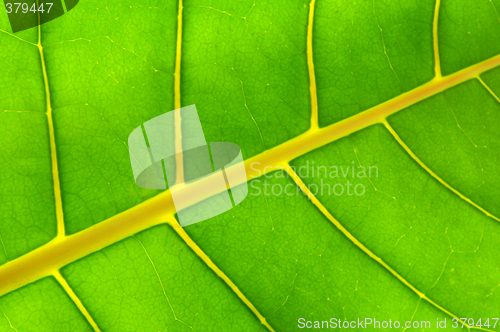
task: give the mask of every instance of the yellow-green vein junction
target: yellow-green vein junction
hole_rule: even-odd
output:
[[[0,267],[0,296],[24,285],[49,275],[55,270],[127,237],[158,224],[166,222],[176,213],[170,191],[165,192],[134,207],[80,232],[66,237],[59,237],[27,254],[7,263]],[[385,118],[411,105],[475,77],[484,72],[500,65],[500,54],[482,62],[445,77],[438,77],[427,83],[370,109],[325,128],[312,129],[301,135],[245,161],[248,176],[243,179],[233,167],[226,170],[227,174],[232,173],[237,184],[265,173],[302,155],[317,148],[377,123],[383,123]],[[217,193],[214,189],[215,177],[210,176],[196,182],[183,185],[179,192],[191,205]]]

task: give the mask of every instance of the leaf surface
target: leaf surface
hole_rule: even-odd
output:
[[[4,69],[0,79],[3,169],[0,175],[0,264],[0,331],[299,331],[298,321],[356,320],[370,317],[382,321],[431,321],[433,331],[437,320],[457,318],[490,319],[491,326],[482,329],[500,331],[490,318],[498,318],[500,276],[497,257],[500,244],[499,138],[500,118],[500,21],[497,10],[500,1],[333,1],[321,0],[289,2],[162,1],[143,0],[128,4],[113,0],[83,2],[59,19],[14,35],[8,31],[6,12],[0,12],[0,61]],[[183,229],[178,225],[170,191],[144,190],[134,184],[126,140],[132,130],[157,115],[192,104],[198,108],[206,140],[238,143],[246,160],[249,195],[240,205],[221,215]],[[198,193],[214,194],[209,180],[189,186],[193,205]],[[332,189],[345,188],[347,179],[353,180],[351,191],[338,195]],[[320,176],[320,165],[329,173],[337,166],[339,176]]]

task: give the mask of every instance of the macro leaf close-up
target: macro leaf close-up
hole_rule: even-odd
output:
[[[199,332],[336,330],[357,331],[440,331],[473,330],[500,331],[500,24],[500,0],[135,0],[129,3],[117,0],[54,1],[54,17],[48,17],[48,3],[37,0],[4,1],[0,13],[0,332]],[[239,147],[240,162],[220,167],[216,147]],[[145,172],[149,187],[137,178],[140,152],[135,146],[142,146],[148,163],[160,173]],[[172,173],[166,158],[156,158],[155,148],[172,143]],[[152,135],[152,123],[167,114],[173,125]],[[193,159],[208,157],[208,173],[198,177],[200,164],[193,166]],[[197,128],[205,143],[199,146],[191,128]],[[197,154],[182,153],[192,147],[207,149]],[[134,132],[144,140],[136,145]],[[225,196],[228,208],[221,208]]]

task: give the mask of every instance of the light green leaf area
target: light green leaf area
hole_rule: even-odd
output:
[[[241,147],[246,159],[288,140],[306,131],[310,125],[310,103],[308,73],[306,58],[306,40],[308,12],[308,2],[303,0],[291,3],[286,1],[255,2],[251,0],[242,2],[220,1],[207,3],[206,1],[184,1],[184,24],[183,33],[181,94],[183,105],[195,104],[198,109],[207,141],[227,141],[235,143]]]
[[[42,112],[28,111],[14,111],[6,110],[0,116],[0,124],[4,129],[0,138],[0,143],[2,147],[0,158],[2,169],[0,173],[0,189],[2,193],[0,197],[1,215],[2,223],[0,227],[0,264],[14,259],[36,248],[52,239],[56,234],[56,229],[54,205],[54,193],[51,172],[49,143],[46,138],[48,129],[46,116]]]
[[[58,283],[52,277],[35,282],[17,291],[4,296],[0,300],[0,305],[2,312],[0,327],[2,331],[68,331],[91,331],[86,320],[72,303]]]
[[[381,103],[416,87],[432,79],[434,75],[433,67],[432,26],[434,7],[434,1],[318,1],[315,12],[317,16],[314,27],[314,44],[315,66],[318,88],[318,102],[321,106],[319,121],[321,126],[335,123]]]
[[[95,331],[110,332],[203,331],[302,331],[298,321],[355,321],[366,318],[402,323],[401,328],[380,328],[375,330],[404,330],[404,321],[431,323],[417,328],[422,331],[465,330],[460,321],[454,329],[452,319],[490,320],[482,329],[500,331],[493,318],[500,318],[500,273],[498,261],[500,242],[500,75],[500,27],[500,0],[470,1],[460,0],[292,1],[276,0],[212,1],[192,0],[176,1],[138,0],[128,3],[116,0],[81,0],[71,12],[41,26],[12,35],[6,12],[0,9],[0,165],[0,290],[10,289],[0,297],[0,332]],[[168,191],[142,189],[135,184],[129,160],[128,135],[146,121],[180,106],[196,105],[207,142],[233,142],[240,146],[244,157],[272,166],[266,175],[260,168],[248,182],[249,196],[236,207],[216,217],[181,229],[169,209]],[[78,236],[113,222],[119,238],[99,247],[94,244],[112,233],[78,242]],[[77,243],[79,248],[94,248],[81,257],[71,250],[36,256],[63,243]],[[25,257],[45,257],[51,269],[38,273],[45,262],[37,261],[17,274],[16,265]],[[131,220],[142,226],[130,234],[119,233]],[[299,174],[279,172],[279,167],[289,164]],[[436,329],[436,321],[447,319],[447,328]],[[159,197],[167,197],[162,205],[147,205]],[[10,276],[22,276],[20,287]]]
[[[500,15],[500,0],[476,1],[473,2],[464,0],[458,1],[441,1],[442,5],[440,10],[439,25],[440,55],[443,72],[446,75],[496,55],[500,52]]]

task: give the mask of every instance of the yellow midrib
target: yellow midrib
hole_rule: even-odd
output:
[[[166,191],[132,208],[78,233],[61,238],[57,238],[25,255],[7,263],[0,267],[0,296],[26,284],[51,274],[54,269],[60,268],[80,258],[157,224],[163,223],[176,213],[170,191]],[[386,117],[442,91],[473,78],[484,72],[500,65],[500,54],[482,62],[445,77],[435,79],[419,87],[356,115],[324,128],[310,130],[305,133],[245,161],[247,177],[239,179],[242,182],[268,172],[277,166],[282,165],[310,151],[372,125],[378,123],[383,123]],[[183,193],[192,205],[215,194],[213,183],[214,177],[209,176],[200,181],[186,185]],[[231,172],[231,168],[225,171]]]

